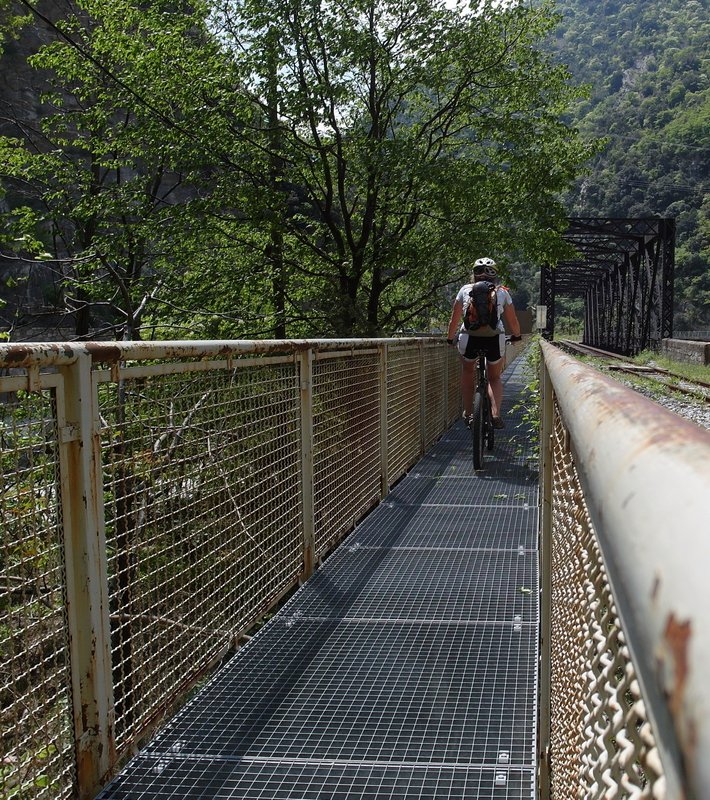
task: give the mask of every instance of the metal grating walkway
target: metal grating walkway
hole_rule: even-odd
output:
[[[537,466],[512,414],[508,414],[506,430],[498,432],[496,448],[483,473],[472,473],[469,434],[459,422],[431,450],[264,628],[241,650],[99,796],[100,800],[217,799],[224,800],[355,800],[359,798],[535,798],[538,641]],[[521,359],[506,374],[506,409],[511,407],[524,382]]]

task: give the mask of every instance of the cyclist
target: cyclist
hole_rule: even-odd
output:
[[[464,419],[469,422],[472,412],[473,394],[475,379],[476,352],[483,349],[486,353],[490,400],[494,427],[499,429],[504,427],[501,411],[503,396],[503,387],[501,375],[504,364],[505,342],[505,328],[511,333],[511,341],[521,341],[520,328],[509,291],[499,284],[496,262],[490,258],[485,257],[475,260],[471,282],[461,287],[454,301],[448,329],[447,340],[449,344],[456,345],[461,356],[461,389],[464,413]],[[486,326],[479,331],[466,331],[462,324],[465,303],[473,284],[480,280],[488,280],[496,285],[499,323],[496,331]]]

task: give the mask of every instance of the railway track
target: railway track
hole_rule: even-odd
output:
[[[638,365],[631,359],[624,356],[569,340],[561,340],[556,343],[573,353],[594,357],[602,362],[601,366],[612,372],[618,372],[653,381],[663,387],[668,391],[683,395],[694,401],[710,405],[710,383],[701,381],[691,381],[687,377],[666,369],[652,365]]]

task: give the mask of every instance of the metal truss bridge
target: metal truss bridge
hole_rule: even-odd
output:
[[[548,339],[554,338],[556,298],[565,296],[584,299],[584,343],[624,355],[634,355],[646,349],[658,349],[662,339],[673,337],[673,290],[675,251],[675,220],[662,218],[620,219],[607,218],[572,218],[564,237],[574,251],[574,255],[553,267],[543,266],[541,273],[540,304],[544,310],[543,333]]]

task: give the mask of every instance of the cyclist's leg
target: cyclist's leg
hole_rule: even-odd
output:
[[[489,396],[491,400],[491,413],[494,418],[500,418],[503,399],[503,384],[501,378],[504,365],[503,351],[501,349],[501,338],[504,343],[504,337],[497,336],[491,338],[487,348],[487,371],[489,383]]]
[[[467,419],[471,416],[473,409],[473,393],[475,382],[475,371],[477,359],[471,357],[475,343],[471,341],[472,337],[465,333],[461,333],[458,342],[458,346],[461,357],[461,390],[463,409],[465,415]]]
[[[476,360],[471,361],[462,357],[461,389],[464,412],[467,418],[472,414],[473,398],[473,394],[475,382],[475,372]]]
[[[474,396],[473,411],[473,415],[469,425],[472,434],[473,458],[473,465],[475,470],[479,470],[483,468],[483,454],[486,437],[486,431],[488,427],[486,420],[485,405],[482,392],[476,391]]]
[[[501,375],[503,367],[503,358],[494,363],[488,362],[489,394],[491,401],[491,411],[494,418],[500,417],[503,398],[503,384],[501,379]]]

